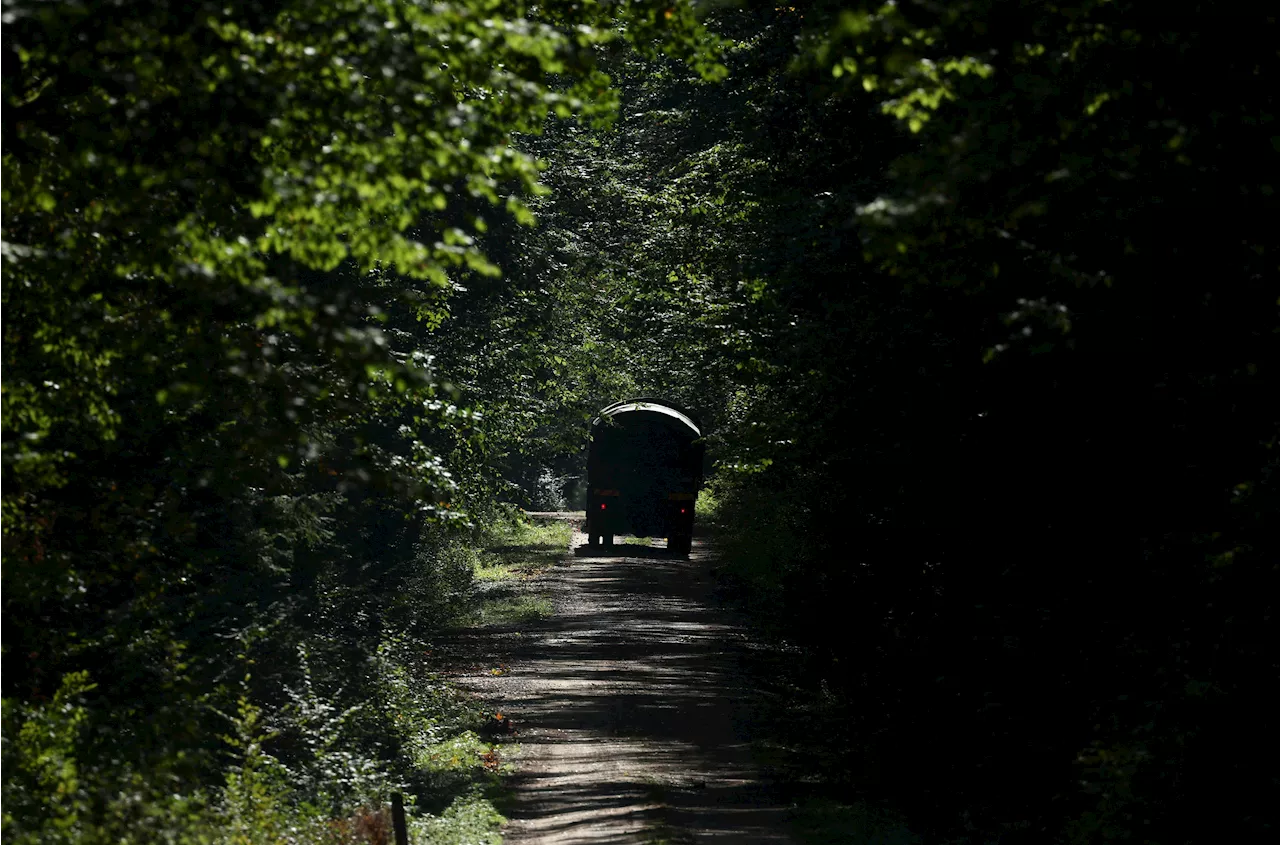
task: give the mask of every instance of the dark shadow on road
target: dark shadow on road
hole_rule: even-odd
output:
[[[623,545],[578,557],[547,575],[557,610],[552,618],[523,627],[518,635],[491,639],[486,646],[499,649],[508,674],[473,674],[465,681],[515,721],[519,763],[509,815],[508,843],[636,842],[788,842],[785,823],[789,810],[753,763],[750,747],[752,717],[760,702],[742,665],[749,647],[740,619],[715,604],[706,548],[698,543],[690,560],[673,559],[663,548]]]
[[[624,557],[630,559],[651,559],[684,560],[684,556],[675,554],[660,546],[648,546],[618,543],[611,546],[603,545],[592,546],[585,544],[576,547],[573,551],[574,557],[589,557],[612,558]]]

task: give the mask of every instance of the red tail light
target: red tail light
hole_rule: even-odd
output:
[[[686,508],[681,508],[681,514],[686,513]]]
[[[606,505],[605,503],[601,503],[600,508],[601,509],[603,510],[606,509]]]

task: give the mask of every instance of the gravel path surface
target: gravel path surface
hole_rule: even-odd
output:
[[[740,666],[748,643],[740,620],[713,602],[709,549],[696,541],[690,560],[672,559],[663,549],[620,545],[606,554],[586,555],[585,537],[575,530],[572,553],[538,585],[551,592],[555,614],[543,622],[521,626],[519,635],[497,631],[483,634],[506,669],[501,676],[478,670],[458,679],[502,708],[519,729],[510,750],[517,766],[506,834],[508,843],[786,843],[787,807],[779,803],[752,763],[746,736],[754,695]],[[574,514],[548,514],[541,517],[572,519]]]

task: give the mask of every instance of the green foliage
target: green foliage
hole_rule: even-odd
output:
[[[247,845],[251,843],[285,841],[286,835],[285,820],[279,810],[288,792],[287,772],[276,759],[264,751],[263,744],[274,737],[262,727],[262,711],[243,696],[237,701],[237,712],[228,717],[234,732],[223,735],[223,740],[232,751],[235,761],[226,774],[222,797],[221,815],[225,825],[225,840],[234,845]]]
[[[698,523],[705,525],[713,525],[719,522],[722,505],[722,500],[714,483],[703,488],[699,493],[696,503],[696,515]]]
[[[491,554],[504,555],[511,552],[524,554],[533,553],[539,556],[544,564],[549,559],[555,559],[568,548],[572,534],[572,524],[562,520],[522,518],[492,526],[485,532],[484,543]]]
[[[508,595],[487,597],[479,603],[472,616],[468,617],[468,623],[477,626],[498,625],[529,622],[547,618],[551,613],[551,606],[548,600],[540,596],[525,594]]]
[[[463,712],[415,653],[472,607],[478,581],[505,618],[546,612],[538,597],[510,589],[568,543],[555,530],[513,527],[511,506],[566,507],[580,478],[586,421],[619,395],[662,394],[700,411],[718,467],[703,512],[714,512],[739,577],[803,647],[813,673],[861,709],[846,718],[848,742],[882,764],[876,782],[933,838],[1195,838],[1194,808],[1215,806],[1214,837],[1256,838],[1268,828],[1263,781],[1245,779],[1237,748],[1266,760],[1265,668],[1273,665],[1277,487],[1275,261],[1275,16],[1244,10],[1231,28],[1205,26],[1202,13],[1099,0],[1013,10],[992,2],[763,5],[354,2],[45,4],[6,5],[3,166],[4,828],[15,841],[322,839],[416,776],[431,836],[491,837],[497,818],[479,795]],[[434,748],[456,748],[468,773],[421,770]]]
[[[467,625],[507,625],[547,618],[552,612],[550,601],[530,580],[562,562],[568,551],[572,527],[566,522],[519,519],[489,528],[485,537],[485,551],[476,559],[475,574],[480,588],[475,593],[465,618]]]
[[[5,827],[7,836],[55,841],[324,839],[327,829],[413,771],[414,730],[382,737],[393,702],[421,724],[438,697],[409,708],[398,673],[408,658],[367,659],[388,643],[421,645],[466,606],[475,562],[464,529],[501,518],[502,450],[530,430],[520,409],[528,395],[496,374],[474,391],[466,368],[471,340],[454,314],[501,323],[499,311],[463,297],[469,285],[506,291],[484,233],[530,224],[539,164],[515,139],[537,135],[547,119],[607,123],[617,100],[597,56],[616,39],[691,61],[713,76],[718,48],[686,4],[512,6],[491,1],[350,3],[196,4],[158,1],[119,8],[95,2],[6,4],[3,155]],[[542,350],[532,342],[516,344],[520,368]],[[89,667],[98,687],[64,687]]]
[[[499,830],[506,820],[494,807],[490,801],[476,796],[456,800],[438,817],[416,818],[410,828],[411,841],[439,843],[443,845],[497,845],[503,841]]]
[[[713,478],[732,566],[811,657],[813,673],[860,705],[842,721],[852,743],[883,763],[876,787],[900,800],[916,828],[940,839],[1020,838],[1037,831],[1080,839],[1220,837],[1223,824],[1247,839],[1274,824],[1257,783],[1220,774],[1263,764],[1275,742],[1258,701],[1260,668],[1273,662],[1271,596],[1275,592],[1276,427],[1265,397],[1276,394],[1274,216],[1275,20],[1260,14],[1238,29],[1207,32],[1197,14],[1119,2],[1085,2],[1012,12],[998,3],[825,3],[718,11],[712,23],[730,45],[720,86],[691,85],[657,61],[621,80],[624,135],[569,138],[564,173],[590,184],[567,267],[600,290],[616,255],[627,283],[608,324],[640,326],[626,367],[646,388],[678,397],[688,388],[713,427],[719,474]],[[665,359],[649,340],[667,341],[687,328],[690,341]],[[1221,810],[1210,828],[1197,813],[1208,795]],[[1046,704],[1032,690],[1057,690]]]
[[[9,774],[4,781],[4,834],[25,841],[69,841],[89,807],[80,779],[76,757],[76,746],[86,718],[83,696],[94,689],[88,671],[66,674],[50,702],[42,706],[24,706],[9,699],[4,699],[5,769]],[[42,817],[38,827],[27,825],[32,817]],[[32,801],[37,795],[44,799],[32,807]]]

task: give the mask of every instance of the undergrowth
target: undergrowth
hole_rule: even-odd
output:
[[[567,548],[569,527],[512,520],[471,536],[424,531],[412,551],[411,573],[394,593],[356,592],[340,582],[318,586],[317,622],[308,630],[276,629],[231,640],[237,674],[204,694],[182,719],[189,725],[164,754],[147,759],[129,745],[138,728],[113,714],[91,670],[67,674],[51,700],[33,704],[4,699],[3,832],[6,843],[165,843],[199,845],[354,844],[389,841],[391,793],[403,794],[412,842],[424,843],[500,843],[502,749],[477,733],[488,711],[483,704],[448,681],[434,653],[436,636],[453,627],[535,619],[551,612],[546,598],[525,588],[532,577],[558,562]],[[340,602],[348,603],[334,619],[378,618],[376,643],[341,624],[326,625],[322,616]]]
[[[536,578],[563,562],[573,529],[568,523],[556,521],[525,521],[513,520],[492,531],[486,539],[485,549],[475,559],[474,576],[478,586],[467,609],[458,619],[458,624],[468,627],[514,624],[546,618],[553,611],[547,595],[537,585]]]

